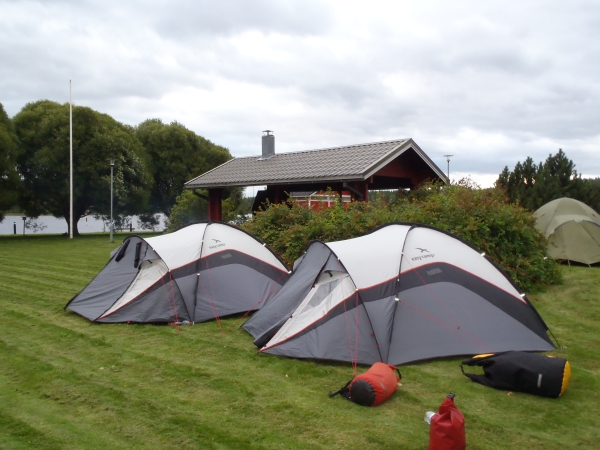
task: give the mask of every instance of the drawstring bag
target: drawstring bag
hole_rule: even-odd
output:
[[[329,397],[340,395],[362,406],[376,406],[380,404],[392,395],[396,390],[401,377],[399,370],[394,366],[379,362],[376,362],[363,374],[357,376],[351,380],[343,387],[338,391],[329,393]],[[397,372],[398,376],[393,372]]]
[[[532,353],[511,351],[503,353],[478,355],[462,362],[461,369],[464,375],[476,382],[497,389],[528,393],[544,397],[557,398],[565,392],[570,378],[571,371],[569,363],[566,359]],[[471,366],[479,366],[483,368],[484,374],[480,375],[464,372],[464,365]]]
[[[455,394],[450,393],[441,405],[438,412],[431,417],[429,450],[464,450],[466,447],[466,439],[463,414],[454,403]]]

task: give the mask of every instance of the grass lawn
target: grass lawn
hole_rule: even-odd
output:
[[[567,393],[557,400],[495,390],[473,383],[461,374],[458,358],[403,366],[402,385],[391,399],[376,408],[360,407],[339,397],[328,399],[328,391],[338,388],[352,377],[351,365],[288,359],[257,353],[250,336],[239,328],[239,318],[222,320],[223,333],[215,321],[182,328],[146,325],[97,325],[61,308],[103,268],[116,244],[109,244],[107,236],[88,235],[72,240],[57,236],[0,236],[0,449],[245,449],[427,449],[429,429],[423,418],[426,410],[435,410],[450,391],[456,393],[456,403],[465,415],[468,449],[600,449],[600,267],[564,267],[564,284],[530,298],[564,348],[555,354],[570,359],[573,374]]]

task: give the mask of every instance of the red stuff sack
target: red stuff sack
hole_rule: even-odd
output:
[[[392,395],[396,390],[401,377],[399,370],[394,366],[379,362],[377,362],[363,374],[357,376],[347,383],[343,388],[336,392],[330,392],[330,398],[338,394],[362,406],[376,406],[380,404]],[[398,377],[394,372],[394,369],[398,373]]]
[[[464,450],[466,447],[466,440],[464,424],[464,416],[454,403],[454,394],[449,394],[440,407],[438,413],[431,417],[429,450]]]

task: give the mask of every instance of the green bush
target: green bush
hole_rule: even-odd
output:
[[[185,190],[176,198],[176,202],[172,209],[171,214],[168,218],[168,226],[167,231],[172,232],[184,226],[197,222],[208,220],[208,201],[204,198],[195,194],[189,190]],[[224,198],[222,201],[222,216],[224,222],[235,223],[242,223],[245,219],[245,212],[242,207],[242,189],[238,188],[224,190]]]
[[[311,241],[316,240],[327,242],[347,239],[362,235],[376,227],[394,221],[385,201],[378,201],[369,203],[358,202],[342,205],[338,195],[336,205],[322,210],[312,210],[304,206],[291,201],[285,204],[270,204],[266,210],[260,212],[251,220],[242,225],[244,229],[264,241],[290,265],[304,252]]]
[[[506,201],[503,191],[496,189],[481,189],[466,180],[451,186],[428,185],[407,194],[390,203],[383,197],[371,203],[355,202],[343,206],[340,201],[334,206],[320,210],[310,210],[291,201],[287,204],[271,205],[265,210],[257,213],[254,219],[244,224],[243,228],[268,244],[290,265],[304,252],[309,242],[316,240],[329,242],[360,236],[379,226],[394,222],[409,222],[427,224],[447,231],[469,242],[490,257],[505,270],[522,289],[532,292],[542,289],[547,285],[561,282],[560,268],[553,260],[546,258],[546,239],[535,227],[533,215],[523,208]]]
[[[167,231],[170,232],[174,231],[188,224],[209,219],[208,218],[208,202],[204,199],[195,195],[191,190],[185,190],[176,198],[176,202],[172,209],[171,214],[168,219],[168,226]]]

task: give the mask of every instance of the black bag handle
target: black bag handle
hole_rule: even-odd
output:
[[[355,379],[353,378],[345,384],[342,388],[335,392],[330,391],[329,393],[329,397],[332,398],[338,395],[341,395],[349,399],[349,386],[352,382]]]
[[[488,366],[494,362],[488,360],[498,354],[493,354],[484,357],[476,357],[466,360],[462,361],[461,365],[460,365],[462,373],[473,381],[478,383],[489,387],[493,387],[491,382],[485,375],[481,375],[470,373],[466,373],[464,370],[464,365],[471,366],[478,366],[483,367]]]

